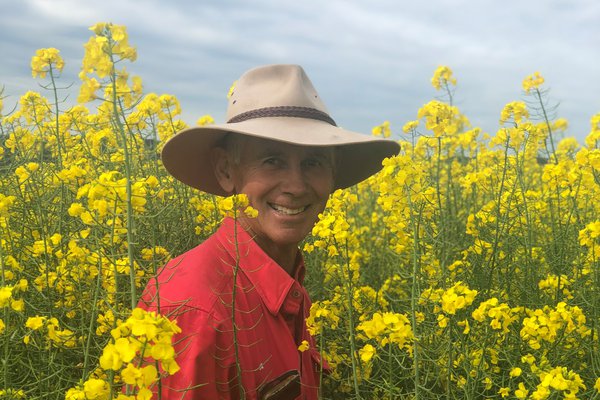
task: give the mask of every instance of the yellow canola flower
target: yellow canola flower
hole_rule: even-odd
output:
[[[135,341],[131,341],[127,338],[117,338],[114,343],[110,343],[105,347],[102,355],[100,358],[100,366],[106,370],[117,370],[121,368],[122,364],[130,362],[135,356],[140,347],[139,343]]]
[[[552,129],[555,131],[566,131],[569,125],[568,120],[564,118],[559,118],[552,122]]]
[[[517,399],[526,399],[529,393],[530,392],[526,389],[524,384],[522,383],[524,382],[520,382],[518,385],[518,389],[515,390],[514,394]]]
[[[208,115],[204,115],[197,120],[197,125],[202,126],[213,124],[215,123],[215,121],[212,116]]]
[[[69,208],[68,211],[68,213],[70,216],[77,217],[79,216],[87,210],[79,203],[72,203]]]
[[[4,217],[8,217],[9,213],[11,206],[15,203],[16,199],[16,197],[11,195],[7,196],[1,193],[0,194],[0,216]]]
[[[105,30],[111,24],[104,22],[99,22],[101,23],[97,23],[90,27],[88,28],[97,35],[103,35]]]
[[[5,399],[3,398],[10,399],[25,399],[26,397],[25,392],[21,389],[14,389],[8,388],[10,389],[0,389],[0,398]]]
[[[144,387],[148,387],[155,382],[158,376],[158,373],[155,366],[150,364],[141,368],[137,368],[130,362],[121,372],[121,376],[124,383],[131,385],[135,385],[139,388]]]
[[[138,76],[134,76],[133,78],[132,76],[132,90],[136,95],[141,96],[143,92],[143,87],[142,78]]]
[[[532,399],[547,399],[553,391],[562,391],[565,398],[574,399],[578,397],[576,396],[580,389],[587,389],[581,378],[576,372],[572,371],[565,367],[556,367],[551,370],[540,374],[540,383],[531,395]]]
[[[590,132],[586,138],[585,141],[586,146],[590,149],[597,149],[600,142],[600,112],[591,117],[590,122],[591,128]]]
[[[324,300],[322,301],[315,301],[311,307],[309,316],[306,320],[307,330],[313,335],[320,334],[324,327],[335,329],[337,328],[340,321],[340,316],[341,312],[332,300]]]
[[[517,377],[521,375],[522,373],[522,369],[518,367],[513,367],[515,368],[512,368],[509,375],[511,376],[509,377]]]
[[[367,344],[360,349],[359,350],[359,355],[362,361],[365,363],[369,362],[373,357],[376,353],[376,351],[374,347],[370,344]]]
[[[59,49],[53,48],[46,48],[42,49],[37,49],[35,56],[32,57],[31,64],[32,74],[33,78],[39,77],[44,78],[51,69],[55,69],[61,72],[64,67],[64,61],[60,55]]]
[[[110,387],[108,383],[101,379],[91,378],[76,388],[69,389],[65,395],[65,400],[108,400],[110,397]]]
[[[539,72],[535,72],[534,74],[528,76],[523,80],[522,85],[523,89],[528,95],[532,89],[539,89],[540,86],[544,83],[544,79],[540,74]]]
[[[227,99],[232,98],[230,97],[234,94],[235,88],[237,84],[237,80],[233,82],[228,91],[227,95]]]
[[[409,133],[416,131],[417,128],[419,124],[419,120],[413,120],[415,121],[410,121],[405,124],[402,129],[404,133],[408,134]]]
[[[80,103],[85,103],[97,99],[96,91],[100,90],[101,84],[94,78],[85,78],[82,83],[77,100]]]
[[[382,136],[388,139],[391,135],[390,121],[385,121],[380,125],[376,126],[372,128],[372,135],[375,136]]]
[[[159,260],[163,261],[169,258],[170,254],[164,247],[160,246],[156,246],[153,248],[146,248],[141,250],[141,256],[143,260],[148,261]]]
[[[221,215],[236,218],[240,217],[239,216],[238,212],[243,211],[246,216],[250,218],[256,218],[258,215],[258,210],[252,207],[249,203],[248,197],[244,194],[238,194],[223,198],[218,198],[218,205]]]
[[[106,37],[100,36],[102,37],[91,37],[85,45],[84,43],[84,57],[82,61],[82,71],[80,75],[82,79],[88,74],[95,72],[100,78],[103,78],[110,74],[112,70],[113,64],[110,59],[109,50],[109,43]]]
[[[150,188],[156,188],[159,184],[160,183],[158,179],[153,175],[149,175],[145,180],[146,185]]]
[[[477,309],[473,311],[472,316],[477,322],[483,322],[488,318],[490,321],[490,326],[495,330],[500,330],[505,334],[509,332],[511,324],[519,319],[514,309],[512,309],[505,303],[499,303],[498,298],[492,297],[494,298],[481,302]]]
[[[117,25],[109,24],[108,27],[111,33],[111,36],[114,41],[122,41],[126,39],[127,38],[126,27],[122,25]]]
[[[89,28],[96,36],[92,36],[84,46],[85,50],[80,77],[83,79],[85,75],[95,72],[100,78],[104,78],[113,72],[113,63],[111,59],[111,55],[119,57],[115,62],[124,59],[135,61],[137,54],[135,48],[129,45],[125,26],[117,25],[110,23],[99,23]]]
[[[19,111],[16,115],[22,115],[27,123],[34,123],[40,125],[51,115],[50,110],[50,106],[47,99],[36,92],[28,91],[18,100],[21,107]],[[36,139],[35,138],[32,134],[32,139]]]
[[[244,209],[244,213],[250,218],[257,218],[258,216],[258,210],[250,206],[248,206]]]
[[[15,169],[15,174],[18,178],[19,183],[23,183],[28,180],[32,173],[36,172],[39,168],[39,164],[32,162],[28,163],[28,164],[20,166]]]
[[[530,365],[532,365],[536,362],[536,358],[531,354],[528,354],[521,357],[521,362],[526,363]]]
[[[581,246],[585,246],[592,247],[599,244],[600,240],[600,221],[594,221],[587,224],[585,228],[579,232],[579,242]]]
[[[434,133],[435,137],[438,137],[450,135],[451,136],[456,134],[459,130],[461,123],[459,110],[455,107],[437,100],[432,100],[420,108],[417,115],[419,119],[424,118],[426,129],[430,130]]]
[[[431,84],[436,90],[440,90],[442,87],[446,87],[450,84],[455,86],[457,84],[457,80],[453,76],[453,71],[447,66],[441,65],[434,71],[434,75],[431,79]]]
[[[298,347],[298,351],[303,352],[309,349],[309,342],[307,340],[303,340],[299,346]]]
[[[106,345],[99,360],[101,368],[108,370],[118,371],[125,365],[129,363],[137,356],[144,358],[151,357],[160,362],[163,370],[170,374],[177,372],[180,368],[175,361],[175,353],[171,342],[173,335],[181,331],[175,322],[153,312],[148,312],[136,307],[132,312],[130,317],[125,322],[121,322],[110,332],[114,340]],[[133,379],[134,371],[130,369],[125,375]],[[149,375],[144,375],[146,380]]]
[[[170,342],[170,338],[165,336],[157,341],[151,348],[150,353],[155,360],[166,361],[174,359],[175,355],[175,352]]]
[[[103,399],[107,398],[110,392],[110,388],[108,384],[102,380],[98,379],[91,379],[84,383],[84,393],[87,399]]]
[[[0,288],[0,308],[4,307],[8,305],[12,298],[13,287],[11,286],[5,286]]]
[[[158,101],[160,108],[158,113],[158,117],[163,120],[171,121],[177,115],[181,114],[181,108],[179,100],[175,96],[166,94],[163,94],[158,97]]]
[[[396,343],[400,348],[409,346],[413,338],[413,334],[409,319],[403,314],[387,312],[381,313],[375,312],[370,320],[365,320],[358,325],[357,330],[363,331],[365,335],[368,339],[375,339],[383,346],[389,343]]]
[[[543,309],[528,310],[529,316],[523,319],[522,326],[520,333],[522,340],[527,341],[528,345],[533,349],[539,349],[544,342],[550,343],[554,343],[559,335],[563,336],[576,335],[582,338],[591,335],[591,330],[586,325],[586,317],[582,310],[577,306],[570,306],[563,302],[559,302],[555,308],[546,305]],[[576,336],[573,340],[577,341]]]
[[[500,123],[503,124],[512,120],[515,124],[519,124],[529,117],[529,113],[527,107],[525,103],[521,101],[515,101],[509,103],[505,105],[501,113]]]
[[[58,172],[57,177],[61,182],[66,183],[72,183],[76,184],[83,181],[83,178],[88,174],[87,170],[77,165],[73,164],[66,168],[65,168]]]
[[[23,312],[25,304],[23,299],[13,299],[10,305],[13,310],[17,312]]]
[[[569,279],[566,275],[562,274],[558,276],[554,274],[548,274],[546,279],[543,279],[538,282],[538,286],[540,290],[546,292],[549,296],[553,296],[558,290],[564,294],[566,299],[573,299],[573,294],[569,288],[573,282]]]
[[[454,285],[443,293],[441,297],[441,302],[442,310],[447,314],[453,315],[459,310],[467,307],[472,304],[478,292],[479,291],[469,289],[468,286],[459,281]]]

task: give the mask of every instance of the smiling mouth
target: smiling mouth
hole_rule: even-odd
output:
[[[282,214],[287,215],[295,215],[299,214],[304,211],[309,207],[305,206],[300,208],[293,208],[295,209],[285,207],[278,205],[269,203],[270,206],[276,211]]]

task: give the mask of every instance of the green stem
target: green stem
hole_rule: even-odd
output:
[[[537,87],[535,90],[536,96],[538,100],[541,107],[546,125],[548,130],[548,137],[550,141],[551,146],[551,150],[555,165],[559,163],[558,162],[553,139],[553,134],[550,122],[544,104],[540,90]]]
[[[84,347],[84,358],[82,376],[82,380],[86,379],[88,372],[91,344],[93,333],[93,328],[94,322],[97,317],[97,308],[99,293],[101,289],[102,275],[102,258],[98,256],[98,275],[96,281],[96,287],[94,292],[94,296],[92,304],[92,309],[90,315],[90,319],[88,328],[87,333],[87,338],[86,343]]]
[[[240,260],[240,255],[237,231],[238,230],[237,217],[238,208],[234,201],[234,230],[233,234],[234,236],[233,241],[235,249],[235,262],[233,274],[232,301],[231,317],[232,323],[233,340],[236,365],[237,378],[238,382],[240,399],[245,399],[245,391],[243,386],[242,371],[239,353],[238,330],[236,322],[236,312],[235,314],[236,306],[237,284],[237,278],[239,270]]]
[[[1,361],[4,386],[6,388],[10,387],[9,384],[8,374],[9,346],[9,340],[4,339],[4,355]],[[0,239],[0,280],[1,287],[5,287],[5,273],[4,254],[4,250]],[[8,324],[8,316],[7,307],[3,311],[3,320]],[[3,237],[0,234],[0,238]]]
[[[136,279],[134,264],[133,239],[133,228],[132,185],[131,157],[129,153],[127,136],[120,115],[118,107],[118,101],[116,81],[117,79],[115,66],[114,54],[111,47],[109,55],[112,65],[111,75],[113,115],[117,130],[121,137],[123,145],[126,185],[126,218],[127,240],[127,252],[129,264],[130,291],[131,307],[132,311],[136,307],[137,303],[137,299],[135,277]]]
[[[494,230],[494,241],[492,251],[492,257],[490,261],[489,274],[487,285],[485,289],[486,294],[492,288],[494,271],[496,266],[496,261],[497,249],[499,244],[500,234],[500,225],[502,210],[502,198],[508,170],[508,158],[509,160],[508,152],[510,139],[508,136],[504,148],[504,161],[502,175],[499,190],[497,195],[496,214],[496,218]]]
[[[419,336],[417,333],[417,315],[418,299],[420,296],[419,284],[418,279],[420,272],[419,253],[419,242],[418,227],[415,215],[414,205],[411,198],[410,192],[410,188],[407,187],[405,190],[411,217],[410,219],[412,227],[413,240],[412,263],[411,305],[411,322],[413,330],[413,358],[414,380],[414,399],[417,400],[421,398],[420,393],[420,371],[419,364],[420,360],[419,345]]]
[[[354,320],[353,305],[353,300],[352,273],[349,262],[348,245],[346,240],[345,247],[345,265],[347,269],[348,277],[348,281],[346,287],[346,293],[348,305],[349,340],[350,344],[351,358],[353,377],[353,381],[356,397],[361,400],[359,383],[358,382],[358,369],[357,352],[355,340]],[[344,276],[343,272],[341,276]]]
[[[51,80],[52,86],[52,90],[54,97],[55,118],[56,122],[55,126],[56,132],[58,152],[58,166],[61,170],[63,165],[62,158],[63,149],[62,148],[62,142],[60,132],[59,115],[58,100],[58,96],[54,73],[52,66],[51,65],[49,69],[49,73]]]

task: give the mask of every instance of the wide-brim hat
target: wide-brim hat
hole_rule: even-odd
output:
[[[224,191],[215,176],[211,150],[221,142],[224,136],[230,133],[278,141],[303,146],[336,147],[335,189],[346,188],[367,178],[381,169],[383,159],[398,154],[400,147],[396,141],[374,137],[340,128],[329,115],[325,106],[303,69],[297,65],[270,65],[252,69],[241,76],[230,93],[227,114],[227,123],[199,126],[182,130],[166,142],[162,151],[162,161],[169,173],[182,182],[190,186],[209,193],[224,196],[232,194]]]

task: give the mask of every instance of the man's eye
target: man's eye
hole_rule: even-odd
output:
[[[318,158],[311,158],[304,161],[304,165],[308,167],[315,168],[320,168],[325,166],[326,165],[326,161]]]
[[[273,157],[269,157],[271,158],[266,158],[263,162],[264,164],[271,165],[279,165],[281,164],[281,160],[279,158]]]

